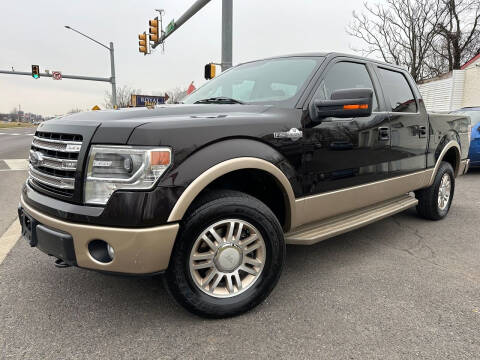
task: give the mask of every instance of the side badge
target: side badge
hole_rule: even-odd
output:
[[[274,132],[274,138],[280,139],[283,138],[288,138],[294,140],[294,141],[299,139],[303,137],[303,132],[297,129],[298,128],[293,128],[286,132]]]

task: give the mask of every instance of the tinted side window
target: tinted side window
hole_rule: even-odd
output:
[[[389,99],[391,104],[391,108],[393,112],[406,112],[413,113],[417,112],[417,106],[415,98],[405,76],[399,72],[379,68],[381,78],[381,82],[386,94]]]
[[[374,92],[372,108],[374,112],[378,110],[378,109],[376,96],[372,81],[365,65],[351,62],[339,62],[332,67],[322,81],[315,97],[327,100],[331,98],[332,93],[338,90],[357,88],[371,88]]]

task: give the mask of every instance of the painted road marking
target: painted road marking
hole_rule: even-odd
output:
[[[19,239],[21,235],[21,229],[20,222],[16,218],[7,230],[0,238],[0,264],[2,263],[10,251],[14,246]]]
[[[34,133],[1,133],[0,131],[0,135],[4,135],[21,136],[32,136],[36,134]]]
[[[2,161],[4,161],[10,170],[27,170],[28,168],[29,163],[27,159],[5,159]]]
[[[29,164],[29,160],[27,159],[0,159],[0,172],[13,171],[23,171],[28,170]]]

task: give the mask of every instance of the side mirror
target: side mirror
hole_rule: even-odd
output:
[[[322,119],[329,117],[343,118],[364,117],[370,116],[372,112],[373,89],[344,89],[333,92],[330,100],[314,100],[313,105],[314,120],[318,121],[322,121]]]

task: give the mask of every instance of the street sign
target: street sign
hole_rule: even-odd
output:
[[[170,23],[167,26],[165,31],[165,35],[167,35],[172,32],[175,28],[175,21],[172,19]]]
[[[137,95],[131,94],[131,106],[134,107],[140,107],[153,106],[161,104],[165,104],[165,103],[168,99],[168,95],[162,96],[139,95]]]
[[[57,71],[52,71],[52,79],[55,80],[62,80],[62,76],[61,72]]]
[[[93,108],[90,110],[95,111],[101,110],[99,106],[98,105],[94,105],[96,106],[92,107]]]

